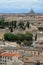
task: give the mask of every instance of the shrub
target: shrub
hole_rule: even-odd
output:
[[[23,43],[25,46],[31,46],[32,44],[33,43],[26,40],[24,40]]]
[[[28,40],[29,44],[31,40],[32,42],[33,38],[31,37],[33,37],[32,33],[20,34],[19,33],[17,34],[5,33],[4,35],[4,39],[10,41],[22,42],[23,42],[25,39],[27,43]]]
[[[43,31],[43,27],[38,27],[39,31]]]
[[[28,31],[25,35],[25,40],[30,41],[34,40],[33,39],[33,34],[29,32]]]
[[[10,41],[14,41],[14,34],[9,33],[5,33],[4,35],[4,39]]]

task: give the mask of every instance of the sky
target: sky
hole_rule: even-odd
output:
[[[0,0],[0,13],[24,13],[28,12],[32,9],[37,13],[43,13],[43,0]]]

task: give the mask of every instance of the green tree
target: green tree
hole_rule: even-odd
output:
[[[37,39],[37,33],[35,36],[35,42]]]
[[[21,41],[17,41],[17,44],[21,45]]]
[[[23,30],[24,24],[24,23],[25,22],[21,21],[19,23],[20,28],[22,28]]]
[[[9,33],[5,33],[4,35],[4,39],[10,41],[14,41],[14,34]]]
[[[1,19],[0,22],[0,28],[4,28],[5,26],[5,24],[4,19]]]
[[[13,28],[11,26],[10,32],[13,32]]]
[[[20,33],[16,34],[18,42],[19,41],[23,41],[25,39],[25,35],[23,34],[18,34]]]
[[[13,21],[14,28],[16,28],[17,24],[17,21]]]
[[[30,41],[34,40],[33,39],[33,34],[29,32],[28,31],[25,35],[25,40]]]
[[[12,21],[12,25],[14,29],[15,27],[16,29],[17,21]]]
[[[27,22],[27,26],[29,29],[30,26],[28,20]]]
[[[40,31],[43,31],[43,27],[38,27],[39,32]]]
[[[9,33],[5,33],[4,35],[4,39],[10,41],[22,42],[25,40],[27,41],[31,44],[33,42],[29,42],[32,41],[33,40],[33,36],[32,33],[21,34],[19,33],[15,34]],[[19,42],[19,44],[20,44],[20,43]]]
[[[11,25],[10,24],[11,22],[6,21],[5,24],[5,26],[9,28]]]
[[[33,43],[26,40],[24,40],[23,43],[25,46],[31,46],[32,44]]]

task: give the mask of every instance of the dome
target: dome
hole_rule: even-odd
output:
[[[35,15],[35,13],[32,8],[29,13],[29,15]]]

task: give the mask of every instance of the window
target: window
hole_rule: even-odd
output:
[[[6,60],[6,57],[5,58]]]
[[[9,57],[8,58],[9,60]]]
[[[36,54],[36,52],[33,53]]]
[[[5,61],[6,63],[6,60]]]

